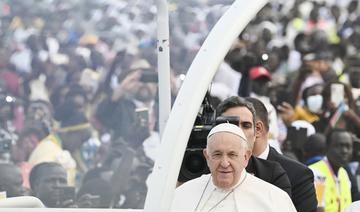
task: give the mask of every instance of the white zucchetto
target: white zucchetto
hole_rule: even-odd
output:
[[[208,140],[213,134],[220,132],[228,132],[236,135],[240,137],[246,141],[247,141],[246,137],[242,129],[239,127],[233,124],[227,123],[222,123],[212,128],[207,137]]]

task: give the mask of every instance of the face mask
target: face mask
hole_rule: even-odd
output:
[[[320,95],[315,95],[307,97],[307,104],[309,111],[313,112],[314,113],[319,113],[321,109],[323,101],[323,97]]]

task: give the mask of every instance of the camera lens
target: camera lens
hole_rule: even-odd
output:
[[[199,177],[203,174],[205,174],[209,173],[209,172],[205,158],[204,158],[202,149],[196,148],[194,149],[187,149],[185,153],[180,172],[178,179],[181,182],[185,182],[192,179]]]
[[[196,154],[190,154],[185,160],[185,165],[188,171],[195,174],[199,173],[203,173],[202,172],[206,166],[206,162],[203,156],[195,153]]]

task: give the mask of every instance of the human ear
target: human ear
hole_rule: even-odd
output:
[[[256,137],[260,137],[260,136],[264,130],[264,124],[260,121],[256,121],[255,128],[255,135]]]
[[[249,150],[246,150],[244,156],[244,166],[246,167],[248,164],[248,162],[252,154],[253,153]]]

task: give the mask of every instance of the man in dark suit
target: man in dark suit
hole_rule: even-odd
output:
[[[255,98],[247,97],[246,100],[252,103],[255,109],[256,113],[256,122],[255,126],[256,130],[256,139],[253,151],[253,155],[269,161],[275,161],[279,163],[287,173],[291,183],[292,196],[292,200],[297,210],[297,211],[304,212],[316,211],[317,202],[314,184],[314,177],[312,171],[306,166],[298,162],[284,156],[280,154],[273,148],[269,147],[268,140],[269,121],[268,117],[268,113],[264,104],[259,100]]]
[[[239,117],[239,126],[243,131],[249,143],[249,148],[253,150],[255,139],[255,110],[252,104],[248,102],[244,99],[238,96],[234,96],[228,98],[219,104],[216,111],[217,116],[235,116]],[[248,172],[253,174],[257,177],[280,188],[288,193],[291,198],[291,185],[288,177],[284,169],[277,162],[269,161],[257,158],[253,156],[249,160],[248,166],[245,168]]]

